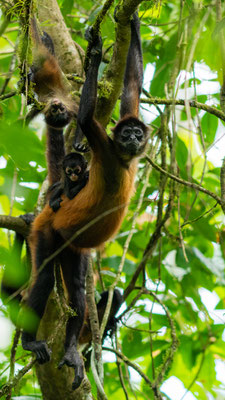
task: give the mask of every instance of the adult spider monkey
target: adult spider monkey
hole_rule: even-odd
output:
[[[139,100],[142,85],[143,71],[138,16],[134,15],[131,21],[131,40],[127,60],[124,81],[124,89],[121,100],[121,118],[115,127],[113,139],[109,138],[105,130],[94,117],[97,94],[97,76],[101,58],[102,45],[99,36],[95,41],[91,38],[92,47],[90,58],[90,64],[82,92],[78,116],[78,122],[87,139],[92,152],[92,156],[88,183],[72,200],[63,195],[60,209],[55,214],[48,204],[35,219],[29,241],[31,249],[33,267],[37,272],[37,277],[29,296],[27,303],[28,307],[35,312],[38,317],[36,323],[23,331],[22,342],[24,349],[32,351],[36,354],[39,363],[47,362],[50,358],[50,352],[45,341],[36,341],[36,334],[40,320],[43,315],[47,300],[54,284],[53,258],[43,267],[43,262],[48,257],[62,244],[70,240],[66,249],[62,250],[59,256],[64,280],[68,291],[70,306],[76,311],[77,315],[69,318],[66,329],[65,353],[59,365],[60,368],[65,364],[75,369],[75,378],[73,384],[73,389],[78,388],[84,376],[83,363],[76,348],[84,317],[85,305],[85,278],[89,254],[91,248],[100,246],[119,230],[134,188],[134,181],[137,168],[138,157],[143,153],[148,139],[147,128],[138,118]],[[57,134],[57,128],[51,121],[51,126],[56,131],[48,130],[50,139],[48,143],[48,161],[50,182],[54,184],[54,166],[51,161],[54,156],[57,160],[61,157],[59,147],[54,145],[54,138]]]
[[[62,194],[64,194],[70,199],[74,198],[86,184],[90,173],[86,170],[87,166],[87,162],[81,154],[75,153],[70,153],[65,156],[63,160],[62,167],[63,172],[61,181],[54,184],[48,189],[48,195],[50,195],[49,204],[55,213],[60,208],[60,204],[62,201]]]
[[[50,36],[45,32],[41,33],[37,25],[36,18],[31,19],[30,29],[31,37],[33,44],[32,57],[33,55],[32,64],[30,68],[29,79],[34,85],[34,91],[38,96],[38,100],[46,104],[45,106],[44,113],[46,118],[50,117],[49,122],[49,126],[54,118],[54,111],[59,115],[56,116],[57,120],[57,127],[60,128],[64,127],[69,121],[76,111],[76,106],[70,94],[68,84],[64,77],[57,60],[55,56],[54,45]],[[60,109],[55,105],[55,101],[57,101],[57,106],[60,102],[63,106],[60,114]]]

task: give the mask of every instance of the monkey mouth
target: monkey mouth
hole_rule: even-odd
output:
[[[135,156],[137,153],[138,155],[138,153],[140,149],[139,143],[133,142],[129,142],[131,143],[127,143],[126,146],[127,153],[133,156]]]
[[[70,180],[74,182],[76,182],[78,179],[77,175],[73,174],[70,176]]]

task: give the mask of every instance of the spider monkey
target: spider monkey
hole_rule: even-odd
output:
[[[31,18],[30,31],[33,44],[33,49],[32,54],[33,58],[31,67],[30,68],[29,79],[34,85],[34,90],[38,97],[38,100],[46,104],[44,111],[45,117],[47,120],[49,117],[49,124],[51,124],[55,111],[57,114],[57,127],[60,128],[64,127],[70,120],[76,111],[76,106],[69,92],[69,88],[64,77],[57,60],[55,56],[54,45],[50,36],[44,31],[42,35],[38,28],[36,18]],[[55,106],[55,102],[63,104],[61,109]]]
[[[64,193],[69,199],[73,199],[87,183],[89,175],[89,172],[86,170],[87,166],[87,162],[81,154],[75,153],[69,153],[64,157],[62,166],[63,174],[61,181],[54,184],[50,187],[48,191],[50,195],[49,205],[55,213],[60,207],[60,203],[63,201],[61,197]]]
[[[97,248],[118,231],[125,215],[126,209],[133,192],[135,175],[137,168],[138,158],[144,151],[148,138],[148,130],[144,123],[138,119],[140,97],[143,75],[142,56],[140,38],[140,26],[138,16],[134,15],[130,23],[131,27],[131,39],[127,59],[124,80],[124,88],[121,100],[121,117],[114,129],[113,139],[109,138],[105,130],[94,117],[97,95],[97,76],[102,54],[102,46],[100,36],[94,42],[91,36],[90,41],[92,48],[90,54],[90,63],[82,92],[78,114],[78,123],[87,139],[92,152],[92,156],[88,181],[84,188],[71,200],[63,194],[60,208],[55,214],[48,203],[34,221],[29,239],[32,257],[32,265],[36,272],[36,280],[28,297],[27,306],[38,316],[35,324],[23,330],[22,339],[23,348],[34,352],[39,363],[44,363],[50,360],[50,351],[45,341],[36,341],[36,334],[40,320],[43,315],[48,297],[54,285],[54,259],[50,260],[43,269],[43,261],[69,239],[70,243],[59,255],[64,280],[69,296],[69,304],[78,314],[69,318],[66,328],[65,353],[58,367],[65,365],[75,368],[75,378],[73,382],[73,389],[78,388],[84,376],[83,363],[77,350],[78,338],[83,324],[85,308],[85,278],[89,256],[91,248]],[[49,178],[51,184],[58,181],[58,171],[56,167],[61,159],[63,144],[63,137],[62,132],[57,135],[57,117],[48,128],[48,158]],[[58,143],[53,142],[57,137]],[[61,147],[57,146],[61,140]],[[72,239],[76,232],[76,238]]]

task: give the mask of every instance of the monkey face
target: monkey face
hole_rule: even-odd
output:
[[[76,182],[82,177],[83,173],[82,168],[79,166],[77,165],[73,167],[71,166],[67,166],[65,170],[65,173],[68,179],[69,179],[73,182]]]
[[[133,122],[129,122],[121,126],[116,132],[115,139],[116,145],[119,151],[120,155],[124,158],[132,158],[141,154],[144,150],[145,146],[147,142],[147,136],[145,132],[140,124],[139,125],[137,119],[137,123]]]

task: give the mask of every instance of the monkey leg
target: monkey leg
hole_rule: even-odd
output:
[[[51,246],[47,235],[41,232],[38,232],[35,237],[36,240],[31,244],[31,248],[33,263],[37,270],[37,277],[29,295],[27,302],[22,313],[22,325],[23,329],[22,338],[22,345],[24,349],[34,352],[39,363],[42,364],[50,360],[51,352],[45,341],[36,341],[36,335],[40,321],[44,313],[46,304],[49,296],[54,286],[54,259],[44,266],[44,261],[52,252]]]
[[[85,279],[88,262],[88,256],[83,254],[75,253],[70,249],[68,247],[60,256],[64,280],[68,291],[70,307],[74,310],[76,314],[69,317],[66,329],[65,353],[59,365],[59,370],[64,364],[75,369],[75,378],[72,385],[72,389],[77,389],[80,385],[84,376],[84,371],[83,362],[77,350],[78,338],[84,321],[85,305]]]

